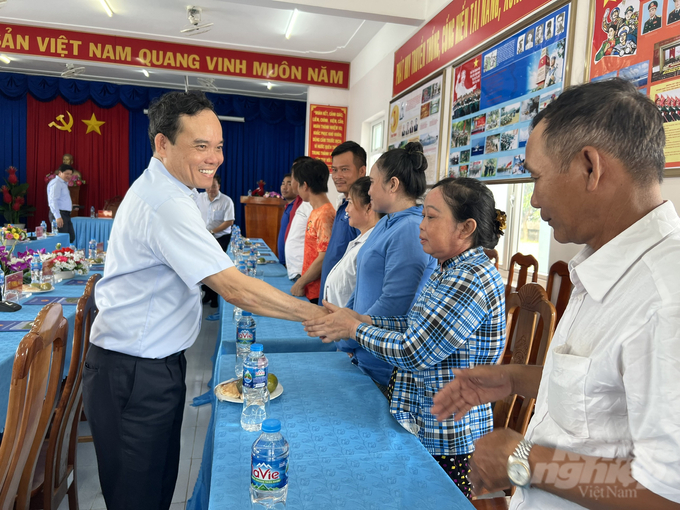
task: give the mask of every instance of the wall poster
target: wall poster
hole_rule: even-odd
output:
[[[428,185],[436,183],[440,140],[442,93],[443,75],[440,75],[390,103],[390,110],[388,144],[388,150],[404,147],[408,142],[419,141],[423,146],[423,151],[428,163],[426,175]]]
[[[590,65],[590,81],[596,81],[618,76],[634,83],[642,93],[653,99],[663,116],[666,136],[666,168],[680,168],[680,0],[607,0],[603,2],[595,2],[594,25]]]
[[[529,175],[524,169],[524,156],[531,120],[562,92],[566,58],[570,5],[565,5],[454,69],[451,136],[449,142],[448,177],[470,177],[486,180],[526,179]]]

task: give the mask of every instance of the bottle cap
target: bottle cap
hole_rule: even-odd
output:
[[[262,432],[267,433],[273,433],[281,431],[281,424],[279,420],[270,418],[263,421],[261,428]]]
[[[247,311],[242,311],[242,316],[252,316],[252,313]]]
[[[250,349],[251,352],[256,351],[254,352],[261,351],[259,352],[263,351],[263,345],[258,343],[253,343],[255,344],[251,344]]]

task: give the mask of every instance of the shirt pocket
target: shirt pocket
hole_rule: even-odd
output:
[[[553,368],[549,377],[548,408],[551,418],[562,428],[575,437],[584,438],[589,437],[586,409],[585,383],[592,359],[564,353],[565,347],[560,345],[553,352]]]

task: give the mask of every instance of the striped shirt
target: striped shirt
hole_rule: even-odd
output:
[[[449,419],[439,423],[430,412],[434,395],[452,379],[451,368],[469,368],[483,364],[495,364],[502,354],[505,343],[505,314],[504,285],[500,275],[484,253],[482,247],[470,249],[440,265],[433,273],[408,315],[397,317],[371,317],[374,325],[361,324],[356,331],[357,342],[376,356],[398,368],[390,411],[405,428],[416,434],[429,452],[434,455],[468,454],[474,451],[474,441],[492,430],[493,422],[490,404],[474,407],[459,423]]]

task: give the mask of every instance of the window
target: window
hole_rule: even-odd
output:
[[[382,118],[373,122],[370,129],[371,134],[370,145],[369,158],[367,172],[368,173],[374,164],[384,151],[384,120]]]
[[[541,219],[539,210],[532,207],[530,202],[534,183],[518,183],[516,184],[492,184],[488,186],[493,193],[497,209],[505,210],[507,215],[506,234],[502,236],[496,249],[499,253],[499,268],[508,269],[508,263],[512,255],[518,252],[526,255],[531,254],[539,261],[539,274],[547,274],[548,270],[551,229],[548,224]]]

